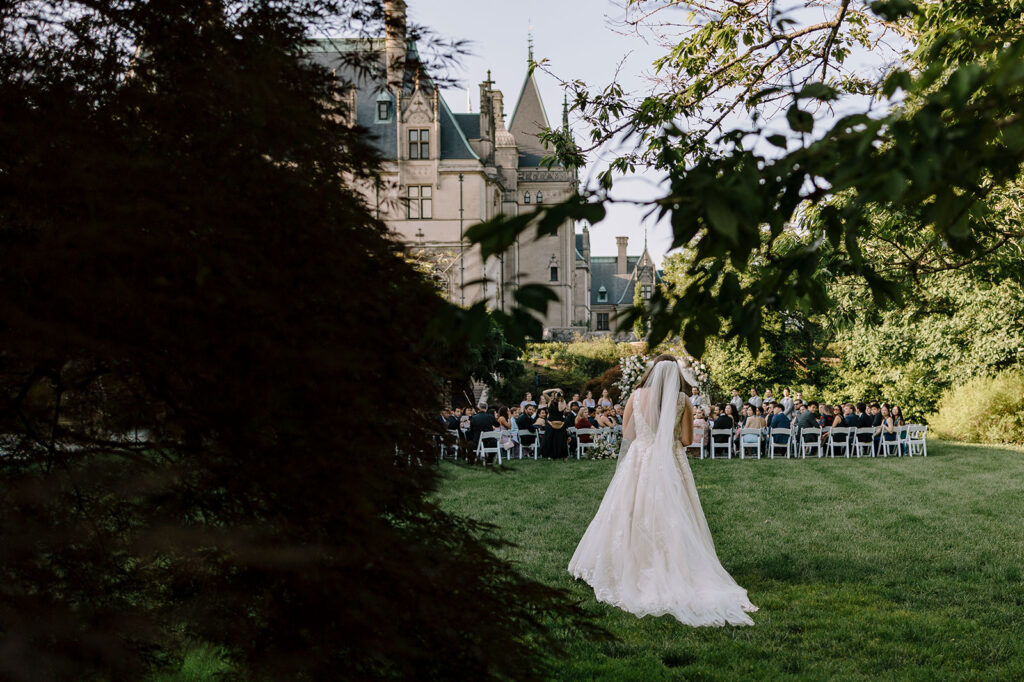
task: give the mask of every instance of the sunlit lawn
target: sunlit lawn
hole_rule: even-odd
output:
[[[516,461],[502,470],[445,464],[441,501],[447,510],[500,524],[500,534],[519,546],[506,551],[525,573],[548,584],[571,589],[620,640],[607,645],[580,640],[565,641],[570,657],[555,663],[555,679],[965,679],[1024,680],[1024,451],[931,443],[928,458],[691,462],[721,561],[761,609],[752,628],[689,628],[668,617],[641,619],[596,602],[588,585],[572,580],[565,569],[576,544],[596,510],[614,470],[615,461]]]

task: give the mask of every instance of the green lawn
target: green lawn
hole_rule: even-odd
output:
[[[668,617],[642,619],[596,602],[588,585],[570,579],[565,566],[598,505],[614,470],[615,461],[517,461],[501,470],[445,463],[441,502],[447,510],[501,525],[500,534],[518,545],[506,552],[525,573],[548,584],[568,588],[596,613],[602,625],[619,637],[615,644],[567,641],[570,658],[555,663],[555,679],[960,679],[1020,680],[1024,672],[1024,450],[931,443],[928,458],[827,460],[693,461],[694,474],[721,561],[759,607],[754,628],[689,628]]]

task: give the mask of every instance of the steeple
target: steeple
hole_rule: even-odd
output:
[[[539,135],[543,129],[552,127],[548,120],[535,77],[535,72],[528,70],[527,74],[508,125],[508,129],[514,136],[520,151],[540,157],[545,156],[551,152],[546,151],[539,139]],[[537,166],[535,161],[526,165]]]
[[[564,132],[569,132],[568,106],[567,99],[567,94],[563,92],[562,126]]]
[[[532,20],[528,30],[528,64],[533,62],[534,58],[533,49]]]

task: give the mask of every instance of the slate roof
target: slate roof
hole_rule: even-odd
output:
[[[394,105],[391,119],[386,122],[377,122],[377,101],[382,96],[390,97],[384,82],[384,41],[379,39],[351,39],[344,38],[315,41],[308,54],[313,61],[337,72],[338,79],[351,84],[356,87],[356,118],[358,123],[370,131],[372,142],[386,159],[398,158],[398,144]],[[440,117],[440,158],[445,159],[479,159],[477,155],[469,144],[467,138],[479,137],[479,114],[453,114],[442,96],[439,93]],[[343,57],[343,53],[364,50],[372,52],[376,55],[376,64],[370,64],[372,73],[359,71]],[[420,88],[429,94],[435,85],[426,75],[420,77]],[[415,79],[410,66],[406,75],[406,90],[411,92]],[[410,42],[409,55],[416,56],[415,44]]]
[[[635,285],[633,275],[636,264],[640,261],[640,256],[627,256],[627,274],[617,274],[617,257],[613,256],[596,257],[592,256],[590,265],[591,269],[591,305],[616,304],[627,302],[631,303]],[[606,289],[608,296],[607,301],[598,301],[599,290],[603,285]]]
[[[544,148],[539,138],[542,128],[551,128],[534,74],[528,71],[507,128],[513,135],[520,151],[519,168],[532,168],[541,167],[540,160],[551,153]]]

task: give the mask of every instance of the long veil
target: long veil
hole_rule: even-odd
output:
[[[673,362],[663,362],[656,364],[646,385],[633,393],[631,417],[623,432],[631,441],[620,460],[597,513],[580,542],[568,567],[573,576],[586,580],[594,588],[597,599],[640,616],[670,614],[688,625],[754,624],[746,612],[755,611],[744,589],[737,585],[718,560],[683,447],[679,442],[680,392],[680,368]]]

